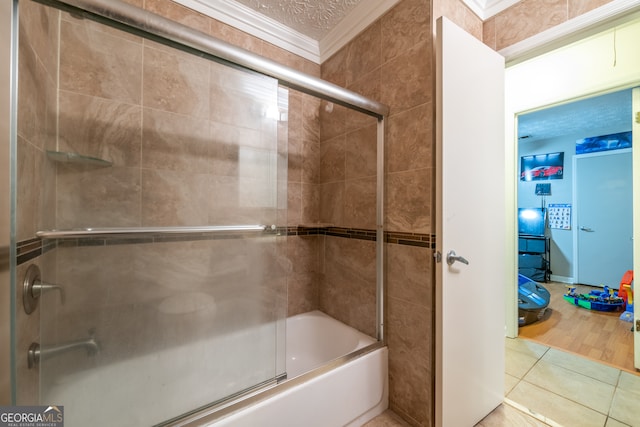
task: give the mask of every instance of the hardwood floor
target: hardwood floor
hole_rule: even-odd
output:
[[[541,320],[519,328],[519,337],[537,342],[552,347],[578,354],[614,367],[633,373],[639,374],[633,365],[633,340],[632,323],[619,320],[620,312],[604,312],[589,310],[571,304],[563,299],[566,289],[566,284],[554,282],[541,283],[551,294],[549,308]],[[576,285],[578,293],[587,293],[594,288],[588,286]]]

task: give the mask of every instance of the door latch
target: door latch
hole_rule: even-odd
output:
[[[433,255],[436,263],[438,263],[442,262],[442,255],[440,251],[435,251]]]
[[[636,329],[635,327],[636,332],[639,332],[640,330],[640,319],[636,319]]]

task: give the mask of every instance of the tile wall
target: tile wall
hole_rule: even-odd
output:
[[[387,232],[405,232],[429,235],[434,230],[433,215],[433,103],[432,33],[437,17],[444,16],[497,50],[594,8],[606,2],[539,1],[526,0],[484,23],[460,1],[436,0],[404,0],[322,65],[322,77],[335,83],[360,92],[389,105],[391,109],[388,125],[385,153],[386,173],[385,228]],[[433,405],[432,384],[433,258],[433,249],[408,245],[387,243],[386,270],[387,292],[387,338],[389,346],[390,392],[390,407],[412,425],[427,426],[433,424]],[[343,160],[340,144],[344,141],[339,122],[326,109],[321,109],[323,154],[334,163],[330,171],[323,171],[335,182],[324,184],[328,191],[321,192],[322,208],[333,205],[332,216],[321,217],[322,221],[334,222],[341,219],[334,212],[339,212],[345,184],[337,185],[343,175],[335,171],[335,164],[341,165]],[[565,11],[559,20],[555,10]],[[501,41],[492,46],[491,39]],[[357,265],[355,257],[348,262]]]
[[[364,94],[390,106],[391,111],[387,124],[385,155],[386,170],[385,231],[424,236],[429,243],[432,232],[432,185],[433,165],[432,138],[432,91],[431,2],[427,0],[404,0],[322,64],[322,78]],[[413,425],[430,425],[432,408],[432,321],[432,250],[429,244],[422,246],[386,242],[387,318],[387,338],[389,349],[390,407]],[[354,157],[356,150],[346,150],[358,143],[356,135],[370,131],[371,123],[340,116],[340,108],[328,108],[320,109],[322,126],[321,143],[325,161],[336,163],[330,172],[323,171],[327,179],[323,184],[321,215],[326,205],[337,206],[332,216],[325,214],[320,221],[349,225],[349,216],[338,217],[335,212],[345,211],[346,191],[361,170],[368,171],[375,167],[374,157],[367,155],[364,160]],[[370,301],[365,287],[345,272],[340,276],[350,283],[337,282],[352,310],[364,310]],[[341,263],[361,268],[363,248],[354,250],[348,241],[336,241],[334,251],[341,255],[341,262],[326,262],[337,270]],[[369,211],[354,226],[373,229],[374,212]],[[359,171],[352,169],[356,162],[360,163]]]
[[[498,51],[528,38],[610,2],[612,0],[524,0],[483,22],[483,41],[489,46]]]

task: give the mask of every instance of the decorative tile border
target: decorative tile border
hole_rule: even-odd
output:
[[[120,237],[108,238],[87,238],[64,240],[43,240],[39,238],[32,238],[17,243],[17,265],[27,262],[57,247],[98,246],[107,246],[129,244],[144,244],[202,240],[238,239],[245,236],[236,234],[220,234],[210,235],[158,236],[154,237],[125,239]],[[290,226],[288,227],[279,227],[272,231],[264,232],[268,235],[303,236],[314,236],[321,235],[352,239],[376,241],[376,231],[371,229],[363,229],[326,226]],[[423,247],[433,249],[435,248],[435,235],[414,233],[392,232],[384,231],[385,243]]]
[[[435,250],[436,236],[432,234],[409,233],[395,232],[385,232],[385,241],[388,243],[423,247],[433,249]]]
[[[17,243],[16,251],[17,255],[16,264],[20,265],[40,256],[56,247],[56,241],[44,241],[38,238],[33,238],[26,240]]]
[[[376,239],[376,231],[371,229],[366,229],[348,228],[327,226],[317,227],[295,226],[279,229],[279,232],[284,233],[289,236],[300,236],[325,235],[346,238],[375,241]],[[385,243],[416,246],[435,249],[435,235],[415,233],[392,232],[384,231]]]

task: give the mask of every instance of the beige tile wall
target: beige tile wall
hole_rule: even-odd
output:
[[[612,0],[523,0],[484,22],[483,27],[483,41],[489,46],[496,50],[500,50],[592,10],[610,2]]]
[[[321,202],[320,193],[320,121],[319,114],[320,100],[290,89],[289,94],[288,136],[288,153],[287,226],[297,226],[303,224],[317,224],[320,219],[319,215]],[[292,267],[292,272],[288,277],[288,316],[319,309],[320,255],[324,242],[323,236],[289,236],[287,239],[289,259]],[[319,68],[314,75],[319,75]]]
[[[320,309],[331,316],[371,336],[376,337],[376,294],[375,243],[370,241],[330,236],[325,236],[324,257],[322,264],[322,280],[320,285],[319,300]]]
[[[44,151],[55,148],[56,118],[56,102],[58,13],[44,8],[31,2],[26,2],[20,6],[19,51],[19,67],[18,71],[20,78],[18,112],[18,175],[26,178],[18,181],[17,201],[18,205],[16,230],[17,240],[32,238],[38,229],[55,226],[54,218],[37,215],[42,209],[49,208],[55,196],[52,177],[54,170],[44,159]]]
[[[431,234],[432,166],[432,144],[431,3],[427,0],[404,0],[322,65],[322,78],[360,92],[389,105],[391,110],[387,125],[385,153],[386,172],[385,229],[391,231]],[[431,250],[387,243],[387,339],[389,347],[390,407],[413,425],[431,425],[431,288]],[[323,152],[333,153],[325,159],[337,159],[339,163],[330,166],[331,171],[344,167],[344,172],[320,171],[335,180],[323,183],[321,209],[321,220],[346,226],[348,205],[362,203],[352,200],[358,182],[349,177],[372,173],[374,169],[373,157],[368,154],[356,158],[356,149],[342,149],[341,144],[354,145],[350,132],[370,132],[371,123],[364,122],[359,129],[350,130],[346,119],[339,120],[340,107],[330,112],[321,108]],[[375,278],[374,265],[367,265],[365,254],[374,250],[373,242],[352,243],[344,239],[332,239],[325,254],[325,280],[321,292],[327,292],[327,297],[338,295],[343,302],[323,305],[323,310],[329,310],[332,316],[346,318],[360,315],[363,310],[371,310],[376,298],[368,293],[374,289],[357,277]],[[372,211],[356,224],[364,228],[372,228]],[[330,213],[338,211],[343,210],[343,217]]]
[[[385,154],[386,174],[385,231],[431,234],[434,226],[432,218],[433,182],[433,126],[432,21],[439,16],[445,15],[481,39],[483,23],[460,2],[416,0],[404,0],[322,65],[322,77],[333,82],[367,95],[389,105],[392,110],[387,123]],[[428,426],[433,424],[432,368],[433,250],[425,248],[386,243],[387,318],[386,329],[389,348],[390,407],[412,425]],[[321,109],[322,168],[321,177],[326,178],[321,191],[321,220],[347,226],[373,227],[366,219],[350,224],[347,212],[350,204],[372,209],[364,200],[354,200],[355,190],[366,195],[366,187],[360,188],[352,184],[348,177],[359,174],[359,170],[371,172],[374,164],[372,155],[351,158],[358,150],[347,149],[354,143],[349,140],[349,121],[340,117],[341,109],[334,107],[332,111]],[[368,293],[372,288],[355,276],[374,277],[373,265],[366,265],[365,254],[375,246],[365,241],[354,251],[352,242],[336,239],[327,244],[324,259],[324,281],[321,287],[321,308],[339,319],[371,315],[367,308],[371,309],[375,299]],[[332,304],[324,304],[322,292],[327,293]],[[363,133],[370,124],[364,123]]]
[[[434,23],[437,18],[444,16],[480,40],[482,40],[483,34],[483,21],[479,18],[460,0],[433,0],[433,11]]]
[[[72,166],[59,168],[57,227],[152,226],[276,222],[276,207],[268,198],[275,199],[273,178],[269,175],[270,153],[277,151],[276,124],[262,117],[264,106],[276,101],[277,81],[231,70],[221,65],[124,34],[87,24],[65,14],[61,23],[60,94],[60,149],[113,161],[111,168],[89,169]],[[239,85],[256,88],[251,98],[234,88]],[[270,92],[259,87],[270,87]]]

